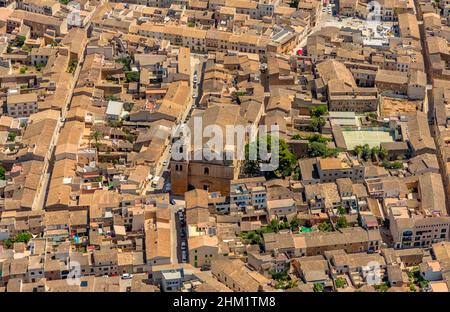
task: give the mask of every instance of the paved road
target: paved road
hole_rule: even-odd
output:
[[[39,209],[43,209],[45,203],[47,199],[48,192],[49,182],[54,165],[54,151],[56,144],[57,144],[61,129],[64,125],[73,95],[74,89],[79,78],[79,76],[84,60],[84,53],[75,71],[69,93],[66,100],[61,112],[61,118],[58,122],[55,131],[55,133],[49,148],[52,152],[51,151],[51,156],[47,170],[45,174],[45,179],[43,184],[39,192],[38,198],[39,202]]]
[[[191,54],[191,85],[190,100],[189,104],[182,117],[179,124],[182,125],[186,123],[189,119],[201,95],[202,91],[200,87],[203,79],[204,63],[204,56],[197,54]],[[161,176],[161,182],[155,187],[151,186],[151,183],[148,184],[145,192],[148,193],[163,191],[168,182],[170,184],[170,174],[165,173],[168,171],[169,164],[171,157],[171,152],[172,144],[169,144],[166,148],[155,170],[155,176]],[[198,82],[195,89],[193,86],[193,82],[194,72],[197,72]],[[198,95],[197,98],[193,98],[192,95],[195,91]],[[167,162],[165,166],[164,164],[165,160]]]
[[[181,241],[185,241],[187,247],[186,236],[182,237],[181,235],[183,227],[186,232],[185,226],[181,224],[179,217],[178,212],[181,209],[184,213],[185,209],[185,201],[180,199],[175,199],[175,203],[177,203],[172,207],[175,207],[175,215],[174,215],[176,234],[175,232],[177,244],[172,246],[174,246],[173,250],[177,255],[177,257],[180,264],[182,260]]]
[[[320,12],[315,25],[309,31],[304,37],[292,51],[292,54],[296,54],[297,50],[305,47],[306,45],[308,36],[313,33],[318,31],[319,30],[323,27],[323,23],[325,23],[328,21],[334,20],[333,16],[326,11],[327,12],[322,12],[323,4],[321,1],[319,12]]]

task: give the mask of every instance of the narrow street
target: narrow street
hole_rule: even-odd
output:
[[[189,104],[182,117],[178,126],[179,127],[187,122],[196,106],[201,95],[201,86],[203,78],[204,65],[203,55],[191,54],[191,75],[190,79],[191,83],[190,85],[191,89],[189,96],[190,100]],[[168,184],[170,184],[170,175],[168,172],[169,165],[171,157],[171,152],[172,144],[167,145],[160,160],[157,165],[154,172],[154,176],[160,177],[160,181],[156,187],[153,187],[149,182],[144,192],[145,193],[151,193],[164,190],[164,189],[168,188]],[[195,87],[193,82],[195,71],[198,77],[198,82]],[[198,96],[194,98],[193,96],[194,92]]]
[[[60,132],[65,123],[68,110],[69,110],[73,95],[74,90],[78,80],[84,61],[86,51],[86,47],[85,45],[81,58],[78,63],[74,74],[69,93],[63,107],[61,111],[61,117],[57,124],[54,134],[49,148],[51,151],[51,156],[45,175],[44,182],[38,192],[38,204],[37,209],[43,209],[48,195],[49,189],[49,183],[53,169],[54,165],[54,150],[59,138]],[[89,22],[87,23],[89,26],[91,20],[108,0],[104,0],[96,9],[90,16]]]

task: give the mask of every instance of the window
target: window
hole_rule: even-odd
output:
[[[204,170],[204,175],[209,175],[210,172],[208,167],[205,167]]]

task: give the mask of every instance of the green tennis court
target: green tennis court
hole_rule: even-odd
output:
[[[344,130],[342,131],[345,141],[348,150],[353,150],[355,146],[360,145],[368,144],[371,148],[375,146],[379,146],[383,142],[393,142],[394,140],[389,130]]]

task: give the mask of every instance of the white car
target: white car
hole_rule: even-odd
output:
[[[122,279],[132,279],[133,277],[133,275],[128,273],[124,273],[123,275],[122,273]]]
[[[167,166],[169,162],[167,161],[169,160],[164,160],[162,164],[164,165],[162,166]]]
[[[158,185],[160,178],[159,176],[155,176],[152,181],[151,185],[153,186],[151,187],[156,187]]]

